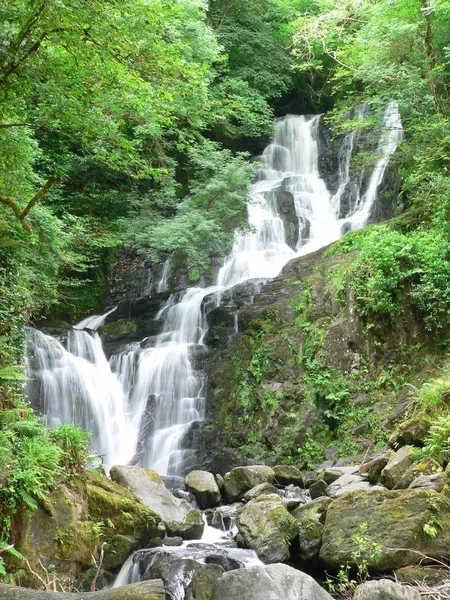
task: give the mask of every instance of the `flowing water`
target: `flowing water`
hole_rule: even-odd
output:
[[[107,361],[97,331],[107,315],[86,318],[69,332],[67,350],[55,339],[34,330],[29,336],[29,375],[32,379],[28,396],[40,404],[49,424],[74,422],[92,432],[92,449],[103,456],[106,464],[126,463],[133,457],[145,414],[152,413],[153,421],[148,441],[139,459],[141,465],[152,467],[162,475],[182,476],[188,468],[192,450],[182,447],[183,438],[192,423],[204,418],[204,376],[193,367],[192,355],[202,349],[207,326],[202,304],[206,296],[213,296],[212,306],[219,302],[222,291],[249,279],[276,277],[289,259],[313,251],[336,240],[347,230],[363,227],[369,220],[389,159],[402,137],[401,120],[396,103],[390,103],[385,113],[377,151],[379,158],[364,190],[350,178],[350,163],[355,143],[355,131],[344,137],[339,154],[339,184],[336,192],[331,194],[319,173],[318,130],[321,117],[290,116],[277,120],[274,138],[260,159],[256,181],[252,186],[248,207],[249,233],[236,233],[232,251],[218,274],[216,285],[208,288],[189,288],[184,293],[171,296],[158,315],[162,330],[152,347],[143,349],[137,343]],[[166,260],[158,291],[167,290],[170,263]],[[345,194],[352,196],[345,209],[342,200]],[[364,108],[356,116],[363,117]]]

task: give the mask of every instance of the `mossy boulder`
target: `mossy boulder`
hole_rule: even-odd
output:
[[[110,530],[112,535],[131,536],[137,540],[142,544],[146,544],[153,538],[159,535],[158,526],[161,520],[159,516],[149,508],[141,503],[135,498],[131,499],[128,495],[121,495],[122,486],[116,486],[119,491],[113,492],[89,483],[88,486],[88,503],[90,517],[96,520],[103,522],[106,530]]]
[[[193,577],[191,582],[188,587],[188,597],[194,600],[211,600],[212,592],[215,582],[223,575],[224,570],[221,566],[212,564],[205,564],[203,568],[196,572]]]
[[[247,491],[262,483],[272,483],[275,478],[275,473],[272,468],[264,465],[252,465],[254,466],[238,467],[234,468],[224,476],[224,490],[227,501],[231,503],[242,498]]]
[[[282,486],[286,486],[291,484],[303,487],[303,481],[301,471],[297,467],[290,465],[277,465],[272,468],[275,474],[275,483]]]
[[[185,486],[194,496],[200,508],[205,509],[215,506],[221,501],[221,493],[214,477],[211,472],[195,470],[188,474],[185,479]]]
[[[378,489],[374,490],[360,490],[348,493],[335,500],[328,506],[320,551],[320,557],[327,568],[337,568],[346,563],[354,564],[353,553],[359,549],[354,537],[361,535],[361,527],[365,528],[364,537],[380,547],[379,561],[375,560],[375,555],[367,557],[369,567],[383,571],[418,563],[423,560],[423,555],[441,559],[450,556],[450,501],[444,496],[433,491],[421,490],[399,490],[394,491]],[[426,533],[434,523],[439,523],[432,531],[435,537]]]
[[[430,458],[426,458],[418,463],[411,465],[394,487],[397,489],[407,489],[412,483],[412,482],[420,476],[427,476],[435,474],[442,473],[443,471],[442,467],[434,460]]]
[[[322,540],[322,536],[327,509],[332,500],[331,498],[321,497],[294,510],[291,514],[296,518],[299,528],[299,536],[300,558],[304,561],[310,560],[319,555]]]
[[[386,465],[382,471],[380,477],[380,483],[390,490],[399,484],[409,468],[410,468],[414,461],[413,454],[413,448],[410,446],[405,446],[399,449]]]
[[[422,446],[423,442],[429,431],[432,421],[429,415],[424,411],[417,413],[409,419],[401,423],[390,437],[388,442],[389,446],[396,448],[400,446],[411,445]]]
[[[99,536],[95,521],[88,520],[88,508],[84,494],[84,489],[81,484],[79,490],[71,489],[61,484],[55,487],[50,493],[44,507],[40,505],[36,511],[23,510],[16,517],[14,527],[15,535],[13,541],[16,547],[25,557],[29,562],[31,569],[39,574],[43,575],[43,569],[53,565],[55,575],[66,585],[72,585],[77,581],[81,571],[84,567],[91,564],[93,555],[97,555]],[[39,584],[37,578],[28,571],[21,571],[17,579],[18,583],[32,587]]]
[[[261,560],[266,563],[274,563],[286,561],[290,555],[290,543],[298,536],[299,530],[297,521],[286,509],[277,495],[262,495],[246,504],[238,514],[237,523],[238,530],[245,547],[255,550]]]
[[[274,486],[268,482],[264,482],[256,486],[245,493],[243,497],[243,501],[248,502],[259,496],[263,495],[274,494],[278,494],[279,490]]]
[[[200,539],[204,528],[200,511],[192,507],[187,501],[177,498],[166,488],[162,479],[154,470],[131,466],[115,466],[110,471],[111,477],[115,482],[131,491],[137,499],[159,517],[163,521],[168,535],[173,536],[179,535],[184,539]]]

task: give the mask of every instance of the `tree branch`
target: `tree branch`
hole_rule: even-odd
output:
[[[50,178],[44,185],[32,198],[24,209],[22,209],[15,199],[5,196],[0,194],[0,203],[9,206],[21,223],[23,230],[30,235],[32,233],[32,229],[27,219],[28,215],[38,201],[44,197],[52,186],[59,182],[60,180],[56,178]]]

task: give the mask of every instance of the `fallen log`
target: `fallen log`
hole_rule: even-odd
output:
[[[94,592],[78,593],[69,593],[49,592],[14,586],[4,584],[0,584],[0,600],[165,600],[165,594],[163,582],[159,579],[142,582],[121,587]]]

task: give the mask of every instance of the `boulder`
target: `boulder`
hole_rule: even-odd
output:
[[[3,600],[165,600],[165,592],[163,582],[158,579],[150,581],[142,582],[121,587],[89,593],[60,593],[39,591],[20,587],[12,586],[4,584],[0,584],[0,598]]]
[[[309,486],[309,491],[312,499],[314,499],[324,495],[327,488],[327,483],[323,480],[318,480],[311,484],[310,488]]]
[[[332,498],[336,498],[348,492],[360,489],[369,489],[374,486],[364,478],[361,475],[348,473],[340,477],[326,488],[326,495]]]
[[[285,561],[290,557],[290,544],[298,535],[299,530],[297,521],[286,509],[277,495],[260,496],[246,504],[239,513],[236,524],[240,535],[245,546],[256,551],[260,559],[267,564]]]
[[[256,486],[248,491],[244,494],[243,499],[246,502],[248,502],[259,496],[263,495],[274,494],[278,494],[279,490],[271,484],[266,482]]]
[[[390,491],[383,488],[350,492],[336,499],[328,506],[322,538],[320,557],[327,568],[338,568],[345,563],[356,564],[352,555],[360,549],[354,537],[361,535],[361,526],[365,528],[364,538],[380,546],[379,561],[371,553],[367,556],[368,566],[381,571],[398,568],[417,563],[423,559],[422,553],[429,557],[442,559],[450,555],[450,501],[444,496],[435,492],[420,489]],[[435,537],[426,534],[426,525],[431,526],[436,520],[440,523]]]
[[[300,470],[296,467],[289,465],[277,465],[272,468],[275,474],[275,482],[282,486],[287,486],[291,484],[303,487],[303,479]]]
[[[177,498],[166,488],[162,479],[155,471],[134,466],[114,466],[109,473],[114,481],[132,491],[138,500],[158,515],[165,525],[168,536],[180,536],[184,539],[201,539],[204,527],[200,511],[193,508],[185,501]]]
[[[431,475],[421,475],[414,479],[410,485],[408,489],[418,489],[420,488],[429,490],[433,490],[440,493],[449,482],[448,475],[445,473],[436,473]]]
[[[224,490],[227,501],[230,503],[241,499],[246,492],[259,484],[267,482],[272,483],[275,478],[275,474],[272,468],[264,465],[253,465],[255,466],[237,467],[226,473],[224,480]]]
[[[380,477],[380,483],[389,489],[393,488],[398,484],[409,468],[413,463],[413,457],[412,453],[413,449],[411,446],[405,446],[398,450],[391,460],[387,464],[382,471]]]
[[[417,464],[413,464],[404,474],[400,479],[395,486],[395,489],[405,489],[409,487],[414,480],[418,477],[422,475],[432,475],[436,473],[442,473],[443,469],[437,462],[430,458],[426,458]]]
[[[215,583],[224,572],[224,569],[218,565],[210,564],[205,564],[203,568],[195,573],[186,591],[186,598],[194,600],[209,600],[211,599],[213,587]]]
[[[219,488],[213,475],[206,471],[195,470],[190,472],[185,479],[185,485],[188,491],[192,493],[201,509],[206,509],[215,506],[221,502],[221,494]]]
[[[423,446],[423,441],[429,432],[432,421],[429,416],[423,412],[419,412],[409,419],[400,424],[396,430],[389,439],[388,444],[392,447],[397,447],[407,445]]]
[[[211,600],[296,600],[332,600],[331,596],[308,575],[291,567],[281,564],[273,564],[266,566],[256,566],[226,573],[217,580],[214,586]]]
[[[319,554],[322,541],[322,534],[324,526],[327,508],[332,501],[332,498],[321,497],[294,510],[292,514],[297,520],[299,527],[299,536],[300,558],[304,561],[310,560]]]
[[[356,588],[354,593],[353,600],[420,600],[421,597],[417,589],[410,586],[405,586],[386,579],[364,582]]]
[[[392,451],[384,451],[377,454],[371,457],[368,461],[364,463],[360,466],[359,471],[362,474],[366,474],[367,478],[371,483],[376,484],[380,477],[382,471],[388,463],[391,458],[393,454]]]
[[[435,586],[443,584],[444,582],[448,580],[448,571],[446,567],[441,567],[423,566],[420,565],[416,566],[410,566],[401,568],[396,570],[395,573],[396,580],[402,583],[409,583],[416,586],[418,582],[430,586]]]
[[[345,475],[352,474],[358,474],[358,467],[330,467],[322,469],[317,472],[317,479],[326,481],[325,482],[329,485]]]

